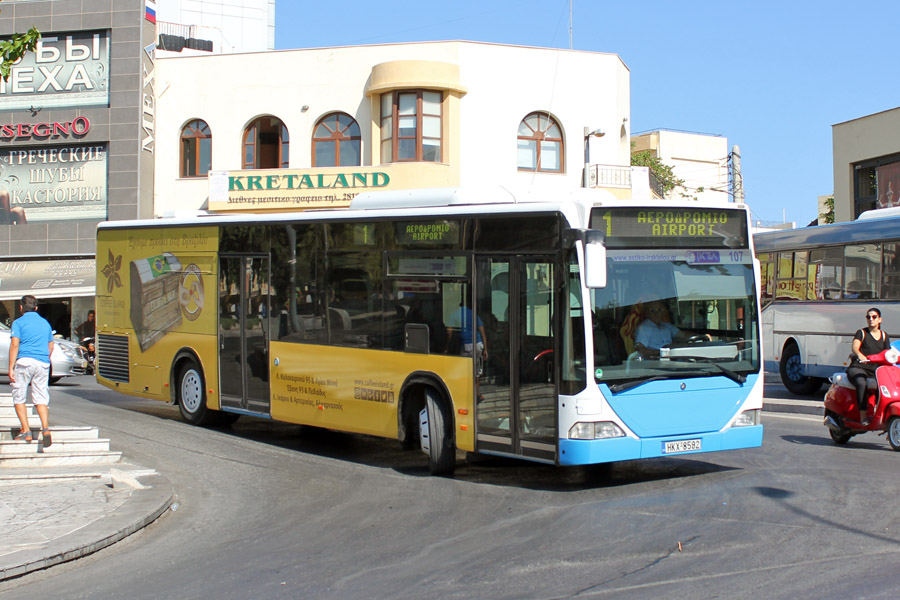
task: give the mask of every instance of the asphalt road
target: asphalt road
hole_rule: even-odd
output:
[[[895,566],[900,558],[900,525],[894,522],[894,505],[900,489],[896,472],[900,456],[875,434],[857,437],[846,447],[835,446],[817,417],[764,414],[765,438],[763,448],[581,469],[564,469],[507,460],[480,460],[460,465],[453,479],[429,477],[424,455],[401,450],[396,442],[243,418],[230,429],[197,429],[181,422],[175,407],[127,397],[100,387],[85,377],[55,385],[51,415],[60,422],[94,425],[134,462],[156,469],[174,483],[179,507],[143,531],[90,557],[2,584],[1,598],[241,598],[720,598],[895,598]]]

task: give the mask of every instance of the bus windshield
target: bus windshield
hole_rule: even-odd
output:
[[[608,280],[606,288],[590,290],[594,330],[594,373],[597,383],[609,385],[613,393],[631,388],[643,381],[698,377],[723,376],[743,384],[747,374],[759,372],[760,352],[752,258],[749,250],[709,250],[656,249],[652,250],[610,250],[608,258]]]

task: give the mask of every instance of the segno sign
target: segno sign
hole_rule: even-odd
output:
[[[32,138],[37,139],[55,137],[82,136],[88,133],[90,129],[90,122],[88,118],[81,116],[67,122],[37,123],[24,123],[0,125],[0,139],[9,140],[20,138]]]

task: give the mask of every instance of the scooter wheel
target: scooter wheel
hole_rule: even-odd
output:
[[[894,416],[889,419],[886,429],[888,440],[893,450],[900,451],[900,417]]]
[[[843,431],[839,433],[829,429],[831,437],[835,443],[841,445],[845,444],[849,441],[852,436],[852,433]]]

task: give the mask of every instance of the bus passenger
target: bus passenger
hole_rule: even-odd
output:
[[[857,392],[857,401],[860,413],[860,423],[864,426],[868,426],[866,395],[868,377],[874,378],[877,366],[868,362],[868,356],[882,352],[890,347],[889,335],[880,328],[882,320],[881,313],[878,308],[870,308],[866,314],[867,326],[857,331],[852,343],[851,363],[847,370],[848,379],[855,385]]]

